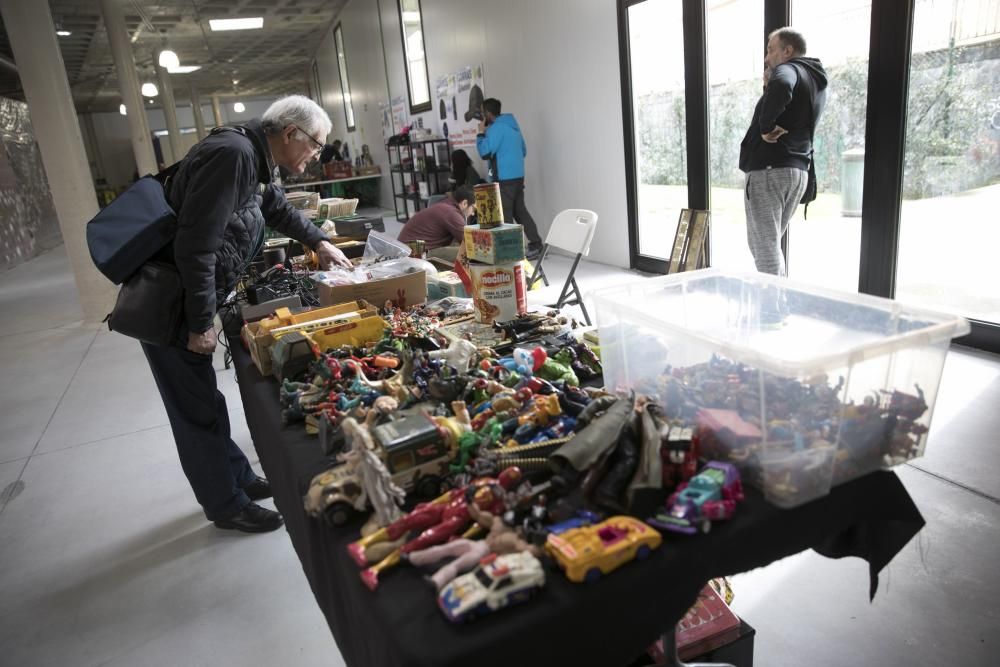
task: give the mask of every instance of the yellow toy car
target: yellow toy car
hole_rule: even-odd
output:
[[[633,559],[642,560],[661,544],[662,538],[659,532],[636,518],[628,516],[615,516],[595,525],[572,529],[561,534],[548,534],[545,546],[547,553],[553,557],[563,569],[567,578],[574,582],[593,582]]]

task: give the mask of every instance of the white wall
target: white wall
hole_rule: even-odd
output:
[[[608,0],[507,0],[501,3],[484,0],[421,0],[430,81],[468,65],[484,64],[485,96],[501,99],[504,111],[516,115],[529,147],[526,163],[526,202],[544,236],[555,213],[566,208],[589,208],[601,215],[590,259],[618,266],[628,266],[627,213],[616,6]],[[387,161],[382,145],[378,103],[407,92],[396,0],[351,0],[336,20],[343,23],[348,66],[359,129],[385,172]],[[343,133],[344,120],[331,32],[317,53],[325,106],[334,121],[335,133]],[[386,63],[382,61],[377,12],[381,11]],[[389,202],[388,179],[383,178],[383,202]],[[425,126],[434,127],[432,112],[423,114]]]
[[[362,145],[367,144],[377,165],[381,166],[383,175],[380,181],[380,204],[386,208],[392,208],[393,204],[388,159],[383,140],[379,104],[388,100],[385,71],[376,2],[372,0],[352,0],[341,12],[326,34],[316,54],[323,104],[333,123],[330,140],[340,139],[349,145],[352,159],[361,154]],[[336,55],[333,31],[338,22],[342,28],[355,121],[355,130],[348,133]],[[395,34],[398,43],[398,21],[386,27],[386,39]],[[396,6],[395,0],[380,0],[383,4]]]

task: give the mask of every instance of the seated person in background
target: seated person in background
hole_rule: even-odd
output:
[[[453,183],[455,188],[463,186],[471,187],[484,182],[471,163],[471,159],[465,151],[461,149],[456,149],[451,156],[451,162],[452,166],[450,179]]]
[[[398,240],[407,243],[423,240],[428,251],[454,246],[457,254],[457,246],[464,242],[464,230],[466,223],[474,208],[474,197],[471,187],[461,186],[454,191],[447,193],[444,199],[429,207],[419,211],[409,218],[398,236]],[[440,253],[431,253],[436,256],[445,256]]]
[[[343,159],[341,152],[341,148],[342,144],[341,140],[336,140],[331,144],[327,144],[324,146],[320,156],[319,163],[324,164],[333,161],[342,161]]]

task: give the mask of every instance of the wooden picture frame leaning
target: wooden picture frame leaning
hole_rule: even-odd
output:
[[[708,236],[710,220],[710,211],[695,209],[682,209],[680,214],[672,248],[667,274],[672,274],[707,267],[706,242]]]

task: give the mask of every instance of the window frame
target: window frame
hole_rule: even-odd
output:
[[[337,61],[337,70],[340,81],[342,100],[344,109],[347,132],[354,132],[356,128],[356,117],[351,93],[344,35],[342,27],[342,22],[338,22],[333,31],[335,57]],[[343,66],[341,69],[341,50],[343,54]]]
[[[423,27],[422,4],[421,0],[416,0],[424,56],[423,63],[427,93],[427,101],[416,105],[413,102],[413,95],[410,62],[408,54],[405,28],[403,17],[402,0],[397,0],[404,69],[407,88],[408,100],[410,115],[430,111],[432,107],[428,61],[427,43],[425,37],[426,33]]]

